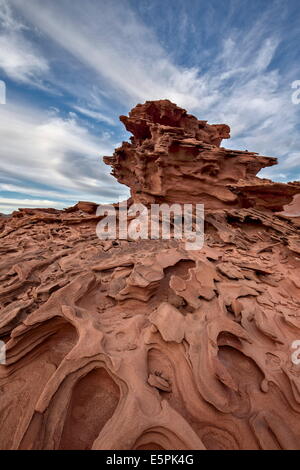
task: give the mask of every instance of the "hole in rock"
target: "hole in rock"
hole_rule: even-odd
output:
[[[201,430],[200,435],[201,439],[207,450],[239,450],[239,445],[236,438],[224,429],[217,428],[213,426],[208,426]]]
[[[181,440],[171,431],[164,428],[159,427],[155,427],[144,432],[136,441],[132,449],[133,450],[160,450],[183,449]]]
[[[7,358],[15,356],[19,356],[18,360],[12,364],[7,366],[7,370],[9,374],[9,379],[3,387],[3,396],[0,402],[0,425],[6,429],[6,433],[2,433],[0,445],[1,449],[10,449],[13,441],[14,434],[20,424],[25,418],[33,415],[36,403],[47,384],[61,362],[77,342],[77,333],[74,327],[67,322],[60,318],[56,317],[33,328],[23,334],[19,341],[12,350],[8,352]],[[37,449],[41,429],[37,428],[30,436],[30,440],[25,437],[22,448],[26,450],[30,448]],[[7,413],[10,408],[14,412]]]
[[[243,220],[239,217],[232,215],[228,215],[226,218],[227,222],[232,226],[236,228],[238,228],[242,226],[243,231],[248,232],[252,232],[256,233],[258,228],[261,228],[263,224],[262,224],[261,220],[255,218],[250,216],[246,216]],[[246,207],[247,203],[242,207]]]
[[[175,293],[171,288],[169,284],[170,282],[171,276],[175,275],[184,280],[187,280],[189,276],[189,270],[195,267],[195,262],[191,260],[181,260],[173,266],[168,267],[164,269],[164,276],[155,294],[155,298],[156,302],[168,301],[180,310],[185,307],[186,303],[183,298]]]
[[[165,276],[169,278],[172,275],[176,275],[184,279],[188,279],[189,275],[189,271],[190,269],[195,267],[195,262],[191,260],[181,260],[178,262],[173,266],[167,267],[169,268],[164,269]]]
[[[64,428],[62,434],[60,446],[60,450],[88,450],[92,448],[93,443],[106,423],[113,415],[119,402],[120,394],[119,388],[112,378],[104,368],[99,368],[92,371],[78,381],[73,390],[66,417]]]
[[[238,337],[231,333],[226,331],[222,331],[218,336],[217,340],[218,346],[231,346],[235,347],[239,349],[242,349],[242,343],[240,339]]]
[[[265,377],[257,365],[252,359],[248,357],[238,350],[231,346],[223,345],[219,347],[218,357],[225,367],[226,367],[238,386],[240,390],[242,389],[246,390],[248,387],[255,388],[260,390],[260,385]],[[226,333],[226,336],[219,335],[218,344],[220,344],[221,339],[228,339],[228,333]],[[237,340],[239,341],[233,334],[232,336]]]
[[[166,450],[158,444],[154,443],[148,443],[139,446],[134,449],[137,450]]]

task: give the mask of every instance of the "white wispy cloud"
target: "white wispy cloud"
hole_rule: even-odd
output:
[[[29,83],[40,87],[44,87],[42,77],[46,75],[49,70],[48,62],[30,41],[27,40],[24,35],[25,26],[14,18],[11,8],[6,0],[0,0],[0,67],[8,77],[19,82]]]
[[[93,199],[100,202],[107,202],[115,200],[124,189],[116,183],[109,175],[109,168],[101,162],[101,155],[110,154],[113,148],[113,143],[92,134],[74,118],[62,118],[56,115],[48,115],[32,107],[9,104],[0,107],[0,137],[1,143],[0,156],[0,188],[4,191],[16,192],[30,195],[49,197],[50,193],[59,199],[55,206],[61,206],[60,201],[64,200]],[[33,189],[44,185],[45,189]]]
[[[11,0],[29,21],[33,21],[36,27],[46,34],[62,48],[66,50],[86,67],[90,69],[106,83],[106,89],[114,90],[114,97],[126,104],[130,103],[135,104],[136,100],[155,99],[167,97],[175,101],[180,105],[184,105],[194,109],[198,102],[195,93],[195,70],[191,70],[184,67],[177,67],[167,56],[151,29],[139,21],[127,2],[103,1],[100,9],[98,2],[91,1],[86,3],[83,10],[81,2],[74,1],[71,8],[70,2],[63,0],[59,3],[43,1],[43,9],[39,8],[39,2],[32,0],[29,5],[17,0]],[[198,78],[198,88],[202,79]]]
[[[40,208],[38,207],[45,208],[52,208],[55,206],[58,208],[62,209],[66,207],[64,203],[57,201],[38,199],[28,199],[8,198],[4,198],[0,197],[0,212],[5,213],[9,213],[16,208]]]
[[[71,3],[66,0],[57,3],[47,0],[43,2],[43,9],[38,7],[39,2],[35,0],[26,5],[20,0],[12,0],[13,4],[17,5],[24,15],[61,47],[77,58],[80,63],[94,71],[98,77],[107,79],[106,88],[111,92],[110,88],[114,88],[122,95],[124,103],[137,100],[168,98],[192,110],[206,110],[219,100],[225,105],[229,97],[237,95],[239,91],[243,92],[244,101],[249,105],[248,95],[256,93],[262,98],[266,88],[265,79],[269,81],[269,87],[273,92],[274,78],[271,72],[265,73],[280,42],[280,37],[268,25],[268,12],[247,31],[228,31],[223,43],[223,48],[211,62],[208,70],[202,72],[200,63],[191,68],[181,67],[174,64],[150,28],[141,22],[127,2],[103,1],[100,10],[98,2],[88,1],[82,10],[82,3],[75,0]],[[224,82],[231,76],[237,78],[230,88],[223,91]],[[260,78],[264,82],[259,84]]]
[[[82,106],[73,105],[73,109],[84,115],[93,119],[99,122],[106,122],[106,123],[111,125],[112,126],[116,125],[115,121],[111,118],[107,116],[106,116],[98,111],[93,110],[81,107]]]
[[[51,198],[55,198],[51,200],[58,201],[70,205],[78,199],[78,193],[74,191],[75,192],[67,192],[69,191],[62,192],[62,189],[45,188],[41,187],[26,186],[18,181],[19,180],[14,179],[13,182],[7,183],[0,182],[0,191],[4,192],[13,193],[17,193],[19,197],[25,197],[29,195],[29,193],[31,197]],[[10,181],[12,179],[8,178]]]
[[[70,2],[63,0],[59,3],[43,1],[44,9],[38,8],[38,2],[34,0],[25,5],[21,0],[13,0],[27,18],[31,19],[48,36],[71,54],[84,66],[88,67],[95,72],[99,79],[106,79],[106,90],[116,89],[117,97],[129,106],[139,100],[168,98],[180,105],[214,122],[221,120],[231,125],[236,144],[242,146],[259,145],[253,149],[268,153],[275,151],[278,157],[281,152],[293,151],[290,136],[295,134],[295,126],[298,121],[297,110],[292,106],[288,87],[278,70],[269,70],[269,66],[281,41],[280,31],[274,30],[269,23],[270,10],[263,13],[260,19],[246,29],[228,29],[223,40],[223,46],[211,62],[208,70],[200,70],[201,63],[189,68],[177,66],[170,58],[151,29],[140,21],[127,2],[103,1],[100,10],[98,2],[91,1],[86,3],[84,9],[79,1]],[[243,135],[247,131],[247,144]],[[289,133],[289,144],[285,137]]]

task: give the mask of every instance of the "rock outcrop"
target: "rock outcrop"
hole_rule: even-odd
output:
[[[124,116],[120,117],[127,130],[132,133],[131,143],[126,142],[116,150],[113,157],[104,157],[104,162],[113,167],[112,173],[120,182],[130,187],[133,200],[144,204],[166,202],[195,203],[202,201],[207,209],[255,207],[280,211],[287,204],[291,202],[294,195],[300,192],[300,183],[281,184],[255,177],[262,168],[277,164],[277,158],[260,156],[254,152],[231,150],[220,147],[222,140],[230,138],[230,128],[226,125],[210,125],[205,121],[201,121],[167,100],[139,104],[129,113],[129,117]]]
[[[0,221],[1,254],[0,269],[0,339],[6,343],[6,365],[0,366],[0,449],[296,449],[300,447],[300,369],[293,345],[300,337],[300,244],[296,194],[300,192],[300,183],[282,184],[260,179],[256,175],[261,168],[275,164],[277,159],[260,156],[254,153],[228,150],[220,147],[221,140],[229,137],[229,127],[222,125],[211,126],[194,118],[168,100],[140,104],[121,120],[134,137],[104,161],[110,164],[117,179],[131,188],[131,202],[205,203],[205,244],[201,250],[188,251],[181,240],[98,240],[95,227],[99,221],[94,204],[81,202],[67,210],[23,209]]]

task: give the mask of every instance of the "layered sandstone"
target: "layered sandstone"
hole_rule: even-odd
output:
[[[96,235],[97,218],[94,203],[81,202],[67,210],[20,210],[0,220],[1,255],[0,339],[6,343],[7,364],[0,367],[0,449],[300,449],[300,366],[292,361],[292,343],[300,338],[300,250],[297,196],[290,207],[286,207],[300,190],[299,183],[281,184],[259,179],[256,175],[261,168],[275,164],[277,160],[248,152],[232,151],[220,147],[222,138],[229,138],[228,126],[212,126],[191,116],[168,100],[137,105],[128,116],[120,118],[133,135],[130,143],[124,143],[107,162],[112,165],[114,176],[131,188],[131,202],[205,202],[205,245],[201,250],[187,251],[183,242],[176,240],[99,240]]]
[[[212,125],[191,115],[168,100],[161,100],[138,105],[129,113],[129,117],[124,116],[120,117],[127,130],[132,133],[131,143],[125,142],[117,149],[112,157],[104,157],[104,161],[113,168],[112,174],[122,183],[130,187],[132,197],[134,201],[146,204],[164,202],[195,203],[202,201],[207,209],[255,207],[281,211],[284,205],[290,203],[294,195],[300,192],[299,183],[282,184],[255,177],[261,169],[277,164],[277,158],[260,156],[255,152],[232,150],[220,147],[222,140],[230,138],[230,127],[224,124]]]

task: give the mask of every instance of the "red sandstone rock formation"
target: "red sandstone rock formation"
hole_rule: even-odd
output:
[[[134,137],[115,151],[114,157],[106,159],[119,181],[130,185],[133,202],[205,202],[205,246],[199,251],[187,251],[183,242],[176,240],[102,241],[97,238],[95,229],[98,221],[93,203],[80,203],[65,211],[23,209],[0,221],[1,254],[0,339],[7,344],[7,364],[0,367],[0,449],[296,449],[300,447],[300,366],[292,362],[292,342],[300,339],[300,257],[299,224],[283,206],[289,204],[300,190],[299,183],[281,184],[256,178],[257,171],[277,161],[253,153],[228,150],[220,147],[221,139],[230,137],[228,126],[210,126],[204,121],[199,121],[167,100],[139,105],[127,117],[120,117]]]
[[[280,211],[284,205],[292,201],[293,196],[300,192],[299,183],[282,184],[263,179],[257,178],[256,174],[263,168],[277,164],[277,158],[264,157],[252,152],[225,149],[220,147],[222,139],[228,139],[231,131],[227,125],[210,125],[188,114],[184,110],[167,100],[150,102],[137,106],[129,113],[129,117],[124,116],[120,117],[127,130],[133,133],[130,143],[126,142],[116,150],[113,157],[104,157],[104,161],[113,167],[113,174],[119,182],[130,186],[133,201],[145,203],[164,202],[196,203],[202,201],[207,209],[257,207],[267,208]]]

